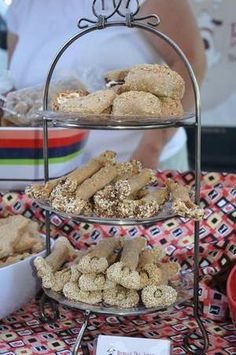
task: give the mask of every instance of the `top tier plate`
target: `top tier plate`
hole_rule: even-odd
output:
[[[176,118],[172,117],[165,118],[161,117],[157,118],[156,116],[133,116],[129,115],[123,116],[116,116],[109,114],[103,114],[97,115],[93,114],[89,115],[74,113],[69,113],[49,111],[42,111],[38,113],[38,119],[46,119],[53,127],[77,128],[100,129],[106,130],[105,129],[113,130],[122,129],[137,129],[137,130],[157,128],[193,126],[195,123],[195,113],[186,113],[181,117]]]

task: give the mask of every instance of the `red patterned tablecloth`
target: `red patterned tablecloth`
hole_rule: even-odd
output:
[[[205,210],[205,217],[201,223],[200,236],[200,260],[201,274],[212,275],[223,268],[227,263],[236,259],[236,175],[230,174],[208,173],[202,174],[201,193],[201,202]],[[55,323],[50,325],[43,323],[39,320],[39,308],[34,299],[31,304],[27,305],[8,317],[0,321],[0,354],[10,355],[29,354],[71,354],[71,349],[80,328],[83,317],[80,312],[60,306],[60,319]],[[82,224],[75,223],[69,220],[65,221],[52,213],[51,218],[52,234],[55,238],[60,235],[66,235],[75,246],[82,248],[102,238],[118,235],[138,236],[145,235],[151,245],[161,245],[171,259],[180,261],[184,269],[192,266],[193,241],[193,223],[186,219],[180,218],[170,219],[162,223],[158,223],[152,226],[140,226],[124,227]],[[99,334],[110,334],[137,337],[160,338],[168,338],[172,340],[174,347],[173,354],[185,354],[183,346],[183,336],[191,330],[195,330],[196,326],[192,316],[191,308],[177,307],[164,314],[144,316],[132,318],[92,316],[84,339],[85,348],[92,353],[94,339]],[[227,298],[221,293],[212,291],[205,285],[201,283],[201,298],[203,310],[203,321],[209,334],[210,346],[207,355],[228,355],[236,354],[236,330],[231,320],[227,316]],[[41,210],[37,204],[26,198],[24,194],[9,193],[0,195],[0,215],[14,214],[19,213],[27,217],[36,219],[40,222],[43,230],[45,212]],[[194,176],[191,172],[180,175],[176,173],[167,172],[158,176],[163,182],[168,176],[190,185],[194,184]],[[194,336],[198,347],[198,332]]]

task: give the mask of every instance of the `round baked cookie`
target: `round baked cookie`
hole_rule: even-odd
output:
[[[182,77],[176,72],[172,70],[167,66],[163,65],[157,65],[148,64],[144,65],[138,65],[131,69],[128,74],[125,78],[125,86],[127,90],[132,90],[149,92],[155,95],[159,96],[163,96],[170,97],[174,99],[182,99],[184,94],[185,88],[185,83]]]
[[[161,102],[157,97],[152,94],[142,91],[130,91],[120,94],[122,95],[117,96],[113,102],[112,114],[117,116],[128,115],[142,115],[146,116],[150,115],[154,115],[158,117],[161,115]]]
[[[86,96],[76,95],[65,96],[59,100],[57,100],[58,103],[57,110],[65,112],[74,112],[84,114],[100,114],[107,111],[110,112],[110,108],[116,96],[115,90],[110,90],[106,89],[91,93]]]
[[[159,98],[161,102],[161,116],[164,118],[179,118],[183,116],[184,112],[182,104],[180,100],[176,100],[171,98],[172,97],[159,97]]]

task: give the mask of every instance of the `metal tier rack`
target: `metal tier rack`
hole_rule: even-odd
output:
[[[130,12],[130,0],[126,0],[126,13],[122,13],[121,6],[124,0],[113,0],[114,11],[106,16],[98,13],[97,8],[98,0],[93,0],[92,10],[95,20],[83,18],[78,22],[79,32],[66,42],[57,54],[52,63],[46,79],[43,102],[43,111],[40,116],[43,120],[44,146],[44,166],[45,184],[49,179],[48,138],[48,126],[74,128],[85,128],[111,130],[140,129],[160,129],[170,127],[183,127],[190,126],[195,128],[195,201],[199,206],[200,200],[200,184],[201,162],[200,156],[201,150],[201,129],[200,96],[198,84],[191,66],[185,55],[175,42],[163,33],[154,28],[160,24],[160,20],[158,16],[154,14],[143,17],[138,17],[140,7],[139,0],[135,0],[136,8],[134,12]],[[187,114],[179,120],[168,119],[163,121],[152,117],[146,118],[143,120],[132,118],[122,117],[114,119],[114,117],[108,115],[103,122],[96,120],[96,116],[86,117],[75,115],[67,115],[67,120],[63,119],[65,114],[61,115],[57,113],[48,111],[48,104],[49,88],[54,70],[59,60],[68,47],[72,45],[75,41],[91,32],[102,30],[109,27],[116,27],[118,26],[125,26],[131,28],[136,28],[144,31],[153,33],[164,41],[179,55],[187,70],[193,87],[195,103],[195,110],[194,114]],[[123,310],[106,310],[104,307],[99,310],[90,305],[82,306],[73,302],[66,301],[63,297],[59,297],[52,292],[46,290],[41,300],[41,316],[45,322],[55,321],[58,315],[58,311],[54,301],[61,303],[80,310],[84,312],[84,321],[74,347],[73,354],[76,354],[78,350],[89,321],[89,317],[91,313],[97,313],[123,315],[131,315]],[[194,235],[193,297],[193,301],[191,305],[193,308],[193,315],[201,333],[203,346],[201,350],[193,350],[189,342],[191,334],[187,334],[184,340],[184,347],[188,353],[197,354],[205,354],[209,345],[208,335],[200,317],[198,292],[199,290],[199,233],[200,223],[196,220]],[[68,217],[81,222],[115,225],[152,224],[158,221],[173,217],[173,213],[169,212],[156,218],[152,218],[147,220],[126,220],[79,217],[65,215],[58,212],[54,211],[64,217]],[[46,210],[46,216],[47,254],[51,253],[50,246],[50,213],[53,210],[47,205],[44,204],[40,206]],[[54,317],[50,318],[45,311],[45,306],[48,301],[54,313]],[[146,313],[150,313],[150,310],[136,310],[130,312],[134,315]],[[109,21],[116,14],[120,15],[121,21]],[[105,6],[105,0],[101,0],[102,12],[104,14]],[[151,310],[152,313],[157,310]]]

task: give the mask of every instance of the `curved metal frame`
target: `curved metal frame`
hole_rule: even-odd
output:
[[[107,16],[98,15],[95,9],[96,0],[94,0],[92,9],[97,21],[83,18],[79,21],[78,26],[84,30],[78,33],[68,40],[58,52],[50,67],[47,77],[45,85],[43,101],[43,109],[45,112],[48,108],[48,100],[49,88],[55,68],[59,60],[68,47],[70,47],[75,41],[89,33],[102,29],[111,27],[122,26],[137,28],[154,34],[166,42],[176,52],[183,62],[191,80],[192,86],[194,92],[195,106],[195,203],[200,204],[200,191],[201,157],[201,116],[200,93],[198,84],[191,65],[183,52],[173,40],[163,33],[151,27],[156,26],[160,23],[159,17],[155,14],[139,18],[134,18],[138,11],[134,13],[127,12],[126,15],[122,14],[119,9],[122,2],[121,0],[116,5],[116,0],[113,0],[114,10],[111,15]],[[194,277],[193,300],[193,314],[196,321],[202,334],[203,340],[203,349],[199,353],[205,353],[209,345],[208,335],[202,322],[199,315],[199,301],[198,297],[199,285],[199,232],[200,226],[199,222],[195,222],[194,243],[194,266]],[[49,117],[44,117],[43,122],[44,144],[44,164],[45,182],[49,180],[48,167],[48,121],[50,121]],[[184,338],[184,345],[187,351],[191,353],[195,353],[189,344],[190,333]],[[125,18],[125,21],[115,21],[107,23],[107,20],[112,17],[117,12],[121,17]],[[47,237],[50,238],[50,227],[49,229],[50,219],[49,212],[47,212],[46,217]],[[155,23],[148,22],[148,24],[138,22],[138,21],[155,19]],[[83,20],[89,23],[96,23],[92,26],[82,25]],[[50,253],[50,243],[47,243],[47,253]],[[85,320],[85,329],[86,327],[89,315]],[[130,0],[127,0],[127,9],[129,6]],[[126,129],[123,127],[117,127],[117,129]],[[66,123],[63,123],[63,127],[67,127]],[[137,0],[138,9],[139,11],[139,1]],[[80,128],[79,122],[77,127]]]

